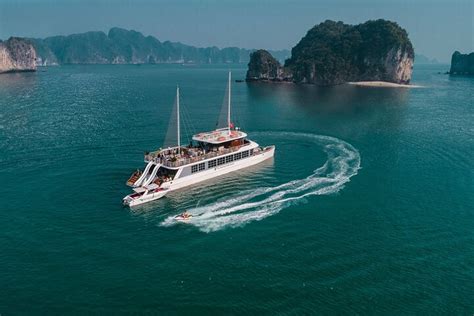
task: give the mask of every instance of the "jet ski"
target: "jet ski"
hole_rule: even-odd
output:
[[[190,213],[186,211],[174,217],[175,220],[180,221],[186,221],[192,218],[192,214],[190,214]]]

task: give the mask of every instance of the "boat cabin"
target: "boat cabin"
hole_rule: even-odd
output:
[[[246,139],[247,134],[237,129],[235,130],[229,130],[228,128],[224,128],[208,132],[200,133],[193,136],[192,141],[197,144],[195,145],[191,143],[188,148],[198,148],[203,150],[206,152],[218,151],[224,149],[235,147],[239,147],[248,143],[250,143]]]
[[[237,129],[235,130],[230,130],[227,128],[218,129],[213,131],[201,133],[194,135],[192,139],[195,141],[203,143],[207,143],[215,145],[219,145],[225,143],[245,138],[247,134]]]
[[[237,129],[229,131],[228,127],[223,129],[218,129],[214,131],[197,134],[193,136],[192,140],[188,146],[175,147],[166,149],[161,149],[155,152],[145,154],[145,162],[153,161],[167,167],[176,168],[188,164],[233,152],[244,146],[249,145],[250,141],[246,139],[247,134]]]

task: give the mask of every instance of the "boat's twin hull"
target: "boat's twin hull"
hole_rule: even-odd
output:
[[[213,168],[178,179],[168,182],[163,183],[162,187],[164,190],[157,193],[149,194],[131,201],[127,204],[131,207],[149,202],[160,198],[167,194],[168,192],[180,189],[207,180],[235,171],[255,165],[273,157],[274,156],[275,146],[268,146],[265,150],[246,159],[239,160],[234,162]]]

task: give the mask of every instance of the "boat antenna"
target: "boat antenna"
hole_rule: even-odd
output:
[[[177,101],[177,133],[178,151],[178,155],[180,155],[180,111],[179,106],[180,108],[179,95],[179,87],[177,84],[177,97],[176,95]]]
[[[228,125],[229,135],[231,134],[231,121],[230,117],[231,111],[231,71],[229,71],[228,78],[228,112],[227,121]]]

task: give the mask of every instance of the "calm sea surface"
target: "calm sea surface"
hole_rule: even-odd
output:
[[[214,129],[224,97],[228,66],[202,66],[158,65],[154,66],[69,66],[50,68],[45,72],[0,75],[0,311],[1,315],[30,314],[146,313],[217,314],[398,314],[415,313],[472,315],[474,311],[474,79],[441,75],[449,65],[416,66],[413,82],[425,88],[411,89],[368,88],[345,86],[322,88],[284,84],[233,84],[233,120],[262,145],[276,144],[275,159],[171,194],[165,198],[135,209],[123,208],[120,199],[131,191],[124,183],[134,169],[143,168],[143,151],[159,149],[165,136],[177,83],[181,89],[184,134]],[[188,224],[177,224],[169,218],[187,209],[197,215]],[[231,66],[234,78],[243,78],[246,70],[244,66]]]

